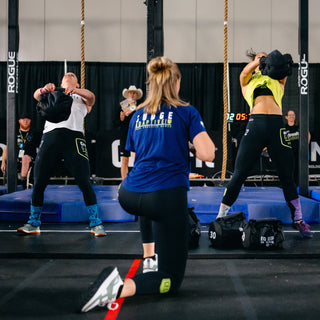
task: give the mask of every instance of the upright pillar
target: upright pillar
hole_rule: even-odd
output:
[[[152,58],[159,56],[163,56],[164,50],[164,45],[163,22],[163,0],[146,0],[145,3],[147,6],[147,64]]]
[[[299,114],[300,132],[299,155],[299,193],[303,196],[308,196],[309,176],[309,163],[308,156],[309,146],[308,142],[309,124],[309,83],[308,51],[308,25],[309,21],[308,16],[308,0],[299,0],[299,72],[298,76],[299,96]]]
[[[19,10],[19,0],[8,0],[8,49],[7,72],[7,145],[7,180],[8,194],[17,190],[17,170],[16,137],[16,109],[18,89],[18,62],[19,40],[19,26],[18,22]]]

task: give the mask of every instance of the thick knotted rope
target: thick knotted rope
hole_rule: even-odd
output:
[[[228,102],[228,90],[227,86],[228,66],[228,57],[227,53],[228,47],[228,30],[227,26],[228,20],[228,0],[224,0],[224,5],[224,59],[223,82],[223,105],[224,109],[223,116],[223,137],[222,141],[223,147],[223,157],[222,162],[221,181],[224,181],[225,179],[227,163],[227,124]]]
[[[85,88],[85,54],[84,37],[85,19],[84,11],[85,3],[84,5],[84,0],[81,0],[81,83],[80,81],[81,88]]]

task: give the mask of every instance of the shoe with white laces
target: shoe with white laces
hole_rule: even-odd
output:
[[[113,303],[116,299],[118,294],[119,289],[123,284],[123,282],[118,271],[117,267],[106,267],[100,274],[96,280],[89,288],[82,298],[82,304],[81,312],[87,312],[91,310],[97,306],[103,307],[107,304],[108,309],[116,309],[112,307]]]
[[[152,257],[147,257],[143,259],[143,273],[152,272],[157,272],[158,270],[158,255],[156,254]]]
[[[18,228],[17,231],[20,232],[28,234],[40,234],[40,227],[38,226],[34,226],[28,223],[24,225],[23,226]]]
[[[106,233],[102,224],[95,226],[91,228],[91,234],[92,234],[96,237],[101,237],[106,236]]]

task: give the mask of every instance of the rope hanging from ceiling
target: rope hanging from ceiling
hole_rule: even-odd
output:
[[[227,53],[228,49],[228,0],[224,0],[224,57],[223,80],[223,133],[222,137],[223,153],[222,165],[221,176],[221,181],[224,181],[225,179],[227,163],[227,124],[228,102],[228,82],[227,84],[228,76],[228,57]]]
[[[80,41],[81,45],[81,73],[80,84],[81,88],[85,88],[85,51],[84,38],[85,20],[85,13],[84,8],[85,10],[85,5],[84,0],[81,0],[81,37]]]

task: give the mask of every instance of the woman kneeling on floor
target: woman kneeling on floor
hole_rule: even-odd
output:
[[[122,183],[119,190],[119,201],[122,207],[129,213],[150,219],[153,223],[153,233],[158,260],[158,271],[139,274],[123,282],[116,267],[109,267],[104,270],[83,297],[82,312],[86,312],[97,306],[104,306],[113,302],[120,297],[128,297],[137,294],[164,294],[176,292],[181,285],[185,272],[188,249],[188,213],[187,192],[189,188],[189,141],[193,144],[196,157],[203,161],[213,161],[215,157],[215,146],[206,131],[200,115],[196,108],[183,101],[179,97],[181,74],[176,64],[166,57],[157,57],[150,61],[147,68],[149,76],[148,82],[149,88],[147,99],[137,109],[130,122],[126,148],[135,154],[135,161],[134,166]]]

